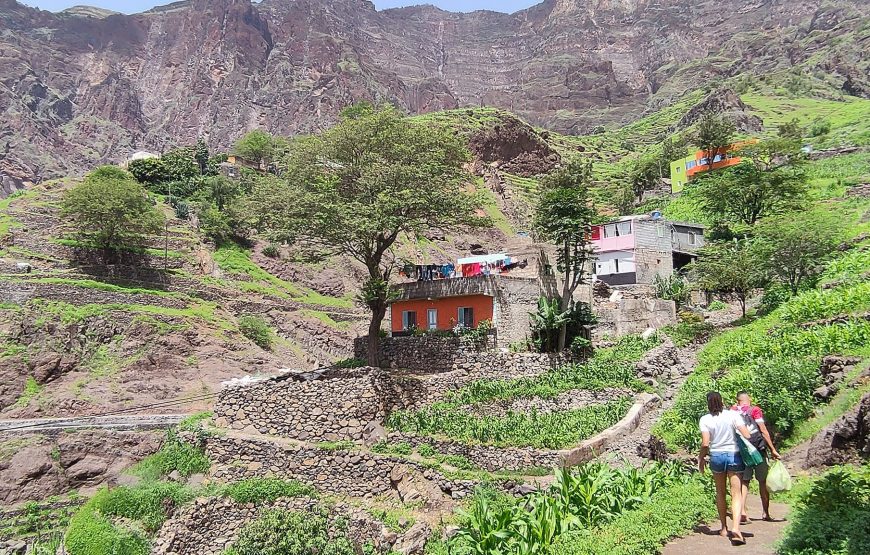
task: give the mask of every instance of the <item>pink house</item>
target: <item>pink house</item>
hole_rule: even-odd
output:
[[[669,275],[687,264],[696,257],[696,250],[704,244],[702,225],[664,220],[658,212],[651,215],[633,215],[593,227],[591,239],[597,258],[595,264],[595,278],[612,285],[648,284],[653,282],[656,274]]]

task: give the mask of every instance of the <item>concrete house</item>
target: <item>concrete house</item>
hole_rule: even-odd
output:
[[[651,215],[631,215],[592,228],[592,244],[597,256],[595,263],[595,278],[610,285],[652,284],[657,274],[666,276],[690,263],[697,255],[697,250],[704,245],[704,225],[666,220],[657,213]]]
[[[416,280],[395,285],[398,295],[390,304],[389,329],[391,336],[411,335],[415,330],[436,331],[449,331],[457,327],[476,328],[484,321],[490,322],[499,346],[506,346],[512,342],[524,340],[529,333],[529,314],[536,311],[538,300],[545,291],[552,293],[555,283],[554,276],[541,271],[545,268],[535,262],[529,263],[527,259],[516,259],[504,254],[494,254],[461,258],[453,264],[416,266],[403,271],[404,278]]]
[[[675,194],[681,192],[694,176],[704,172],[733,166],[742,162],[743,158],[737,155],[740,149],[750,144],[758,143],[757,138],[746,141],[737,142],[715,152],[712,162],[708,160],[706,151],[699,150],[684,158],[670,163],[670,170],[671,192]]]

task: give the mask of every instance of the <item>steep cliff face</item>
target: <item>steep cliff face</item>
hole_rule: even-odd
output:
[[[822,7],[812,1],[689,0],[550,0],[512,15],[480,11],[467,14],[450,13],[428,6],[378,11],[366,0],[206,0],[188,0],[132,16],[101,13],[92,18],[87,10],[54,14],[25,7],[12,0],[0,0],[0,112],[5,120],[0,132],[0,171],[7,182],[70,173],[100,162],[121,160],[136,149],[159,150],[206,136],[214,147],[226,148],[243,131],[257,126],[285,134],[312,132],[330,125],[343,107],[358,99],[394,102],[414,114],[462,106],[492,105],[516,112],[534,124],[575,133],[609,121],[625,122],[709,80],[750,70],[760,73],[796,65],[824,72],[851,94],[868,95],[868,36],[861,28],[870,11],[860,0],[835,0]]]

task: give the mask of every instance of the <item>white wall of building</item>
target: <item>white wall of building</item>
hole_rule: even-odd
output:
[[[595,263],[595,275],[605,275],[619,273],[631,273],[636,271],[635,259],[633,251],[615,251],[611,252],[599,253]]]

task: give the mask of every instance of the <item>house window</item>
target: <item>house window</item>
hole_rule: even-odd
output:
[[[466,328],[474,328],[474,323],[473,308],[469,307],[458,307],[458,324]]]
[[[689,231],[688,234],[688,244],[691,245],[695,245],[696,243],[696,234],[693,232]]]
[[[630,235],[632,231],[631,228],[631,220],[609,224],[604,225],[604,237],[607,238]]]
[[[432,330],[437,329],[437,309],[431,308],[427,310],[427,321],[428,329]]]
[[[681,168],[678,166],[675,168],[676,172],[676,173],[680,173],[681,172]]]
[[[656,228],[657,232],[657,236],[660,238],[663,238],[664,236],[664,227],[661,225],[657,225]]]
[[[411,330],[417,327],[417,320],[415,311],[402,311],[402,324],[403,330]]]

